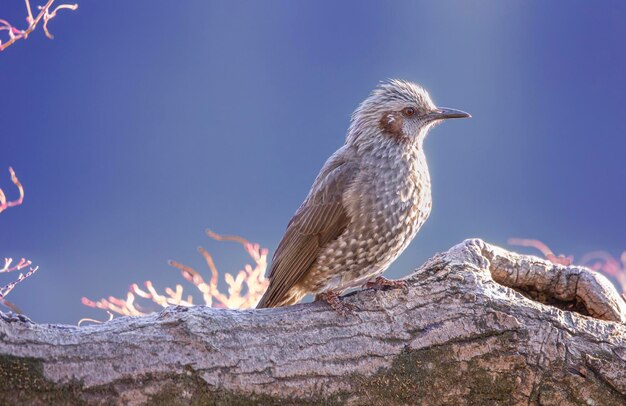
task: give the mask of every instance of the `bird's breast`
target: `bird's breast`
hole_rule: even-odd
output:
[[[393,250],[398,245],[408,244],[430,213],[431,207],[431,200],[430,181],[427,167],[417,162],[410,162],[405,165],[381,172],[371,177],[360,198],[362,201],[363,209],[360,214],[363,219],[356,222],[369,222],[375,225],[371,233],[382,238],[381,242]]]
[[[322,268],[341,270],[341,281],[333,282],[345,287],[358,286],[371,277],[384,271],[400,254],[408,245],[429,215],[431,208],[430,180],[425,163],[407,161],[401,165],[389,167],[363,168],[344,199],[351,219],[347,228],[341,236],[326,249],[320,259]]]

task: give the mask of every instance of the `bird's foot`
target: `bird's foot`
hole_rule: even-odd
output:
[[[339,314],[344,317],[354,314],[354,312],[357,308],[356,306],[345,302],[340,298],[340,294],[335,291],[329,291],[320,293],[315,296],[315,301],[323,301],[329,304],[333,310]]]
[[[392,280],[385,278],[381,276],[377,276],[374,280],[367,282],[363,287],[369,289],[382,290],[387,288],[392,289],[402,289],[406,292],[408,289],[408,283],[404,280]]]

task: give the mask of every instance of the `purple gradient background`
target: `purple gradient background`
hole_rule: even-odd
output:
[[[577,255],[599,248],[617,254],[626,248],[626,2],[569,1],[308,2],[108,1],[80,1],[78,12],[62,12],[49,25],[56,38],[48,41],[40,30],[0,54],[0,186],[13,198],[7,167],[14,166],[27,191],[24,206],[0,214],[0,256],[29,257],[40,267],[39,273],[15,289],[8,297],[36,321],[74,323],[81,317],[103,317],[102,312],[82,307],[80,297],[124,296],[129,283],[151,279],[159,289],[183,280],[165,262],[171,258],[205,270],[197,245],[210,249],[222,271],[238,271],[248,259],[237,245],[210,241],[202,234],[205,228],[242,235],[274,251],[285,227],[326,158],[342,144],[352,110],[381,78],[398,77],[423,83],[438,104],[470,111],[475,118],[446,123],[433,131],[426,144],[432,176],[434,204],[432,215],[414,242],[388,272],[393,277],[404,275],[431,255],[471,236],[502,245],[512,236],[540,238],[558,251]],[[0,16],[18,24],[24,20],[22,2],[2,2]],[[1,285],[11,277],[0,275]]]

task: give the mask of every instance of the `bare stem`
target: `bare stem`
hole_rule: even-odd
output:
[[[33,17],[30,0],[25,0],[26,9],[28,14],[26,18],[29,25],[26,29],[22,30],[18,29],[5,20],[0,19],[0,31],[7,31],[9,36],[9,41],[2,43],[0,40],[0,51],[2,51],[20,39],[26,39],[31,32],[35,30],[38,23],[43,19],[43,27],[45,35],[52,40],[53,36],[49,31],[47,25],[50,20],[55,17],[57,12],[62,9],[76,10],[78,8],[78,4],[61,4],[50,10],[55,0],[47,0],[46,4],[42,6],[38,6],[39,12],[36,17]]]

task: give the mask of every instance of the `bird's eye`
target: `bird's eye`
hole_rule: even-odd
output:
[[[402,110],[402,114],[407,117],[411,117],[411,116],[415,115],[416,111],[414,108],[410,107],[407,107]]]

